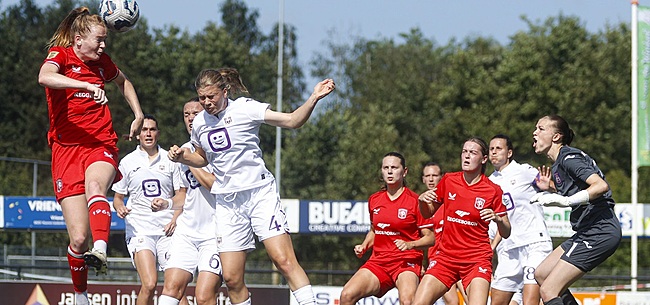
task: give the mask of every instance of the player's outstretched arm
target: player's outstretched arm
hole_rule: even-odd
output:
[[[314,91],[305,103],[291,113],[284,113],[279,111],[267,110],[265,114],[265,122],[270,125],[278,127],[294,129],[303,126],[313,111],[318,101],[332,92],[335,88],[335,82],[331,79],[325,79],[317,84],[314,88]]]

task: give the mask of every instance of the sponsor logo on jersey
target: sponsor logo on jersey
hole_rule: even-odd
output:
[[[188,182],[191,189],[195,189],[201,186],[200,185],[200,184],[191,171],[188,169],[189,170],[185,171],[185,176]]]
[[[592,249],[593,247],[589,245],[589,242],[585,241],[582,242],[585,244],[585,245],[587,249]]]
[[[400,235],[400,233],[398,232],[392,231],[388,231],[378,230],[380,231],[375,231],[376,236],[377,235],[394,236]]]
[[[474,205],[475,208],[480,210],[484,207],[486,200],[480,197],[476,197]]]
[[[458,194],[452,194],[450,191],[448,194],[448,200],[455,200],[457,195]]]
[[[476,226],[479,224],[476,222],[470,221],[452,217],[448,215],[447,220],[449,222],[457,223],[459,224],[472,226]]]
[[[60,53],[56,51],[50,51],[48,54],[47,59],[51,59],[55,57]]]
[[[455,213],[456,214],[460,217],[461,217],[461,218],[470,214],[469,212],[461,210],[456,210]]]
[[[510,181],[511,185],[515,185],[516,184],[516,180],[514,179]]]
[[[108,158],[112,158],[111,159],[113,158],[113,154],[109,153],[108,151],[104,151],[104,156]]]
[[[208,132],[207,137],[207,141],[209,145],[213,152],[219,152],[227,150],[231,148],[232,144],[230,139],[226,128],[219,128]]]
[[[398,215],[397,215],[399,219],[405,219],[407,215],[407,209],[401,208],[399,209],[398,210]]]
[[[486,268],[480,267],[479,265],[478,270],[479,273],[487,274],[488,269]]]
[[[562,184],[562,179],[560,177],[559,173],[555,172],[557,173],[554,173],[554,179],[556,184]]]
[[[72,95],[75,97],[80,98],[93,98],[92,94],[88,92],[76,92]]]
[[[142,181],[142,186],[143,196],[151,198],[161,196],[162,192],[161,184],[159,180],[157,179],[146,179]]]
[[[407,266],[411,268],[414,268],[415,266],[415,264],[413,263],[406,263]]]
[[[228,125],[232,123],[232,119],[231,116],[227,116],[229,117],[224,118],[224,122],[227,126]]]
[[[72,66],[71,68],[72,72],[79,74],[81,73],[81,67],[79,66],[80,67],[76,66]]]
[[[383,230],[384,229],[389,226],[390,226],[390,224],[384,223],[378,223],[377,226]]]
[[[61,192],[63,187],[63,185],[62,178],[61,180],[60,178],[56,180],[56,184],[57,192]]]
[[[380,209],[381,208],[377,208],[373,209],[373,214],[377,215],[378,213],[379,215]]]
[[[159,171],[163,171],[163,173],[166,169],[166,168],[165,164],[160,164],[159,167]]]

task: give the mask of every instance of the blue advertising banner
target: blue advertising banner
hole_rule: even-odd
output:
[[[308,234],[366,234],[370,228],[370,218],[367,201],[345,201],[282,199],[282,204],[291,233]],[[0,229],[59,230],[65,230],[65,222],[63,218],[60,205],[56,202],[54,197],[36,197],[0,196]],[[619,203],[614,208],[620,221],[624,237],[630,237],[634,222],[639,222],[637,236],[650,237],[650,204],[640,204],[635,209],[631,204]],[[569,220],[570,210],[556,207],[545,207],[544,211],[546,224],[552,237],[568,237],[573,235]],[[111,231],[125,231],[124,220],[118,217],[113,209],[111,221]],[[112,206],[112,198],[108,198]]]
[[[61,211],[61,207],[55,199],[55,197],[33,197],[11,196],[0,196],[0,228],[9,229],[55,230],[65,230],[65,222]],[[113,209],[111,221],[111,230],[123,231],[125,228],[124,220],[118,217]],[[111,203],[112,208],[112,198],[108,198]]]
[[[344,234],[366,234],[370,228],[370,217],[368,211],[368,205],[367,201],[330,201],[300,200],[299,227],[299,233],[321,233]]]

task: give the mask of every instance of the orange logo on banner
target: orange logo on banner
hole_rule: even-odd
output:
[[[40,286],[37,283],[25,305],[50,305],[47,299]]]
[[[583,292],[572,292],[575,298],[583,305],[616,305],[616,293],[601,293],[593,292],[595,293]]]

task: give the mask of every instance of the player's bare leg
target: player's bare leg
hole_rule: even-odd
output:
[[[244,275],[246,258],[247,254],[243,251],[234,251],[232,252],[220,252],[219,254],[222,262],[223,280],[228,290],[228,295],[232,304],[237,304],[242,303],[249,299],[249,292],[244,282]]]
[[[276,236],[265,239],[263,242],[269,256],[276,267],[287,280],[289,286],[294,296],[300,305],[309,304],[315,304],[315,297],[312,290],[309,279],[302,267],[298,263],[289,233]]]
[[[136,269],[141,281],[141,287],[136,302],[137,305],[145,305],[152,304],[154,293],[157,283],[158,271],[156,267],[156,256],[149,250],[142,250],[135,253],[134,258]]]

